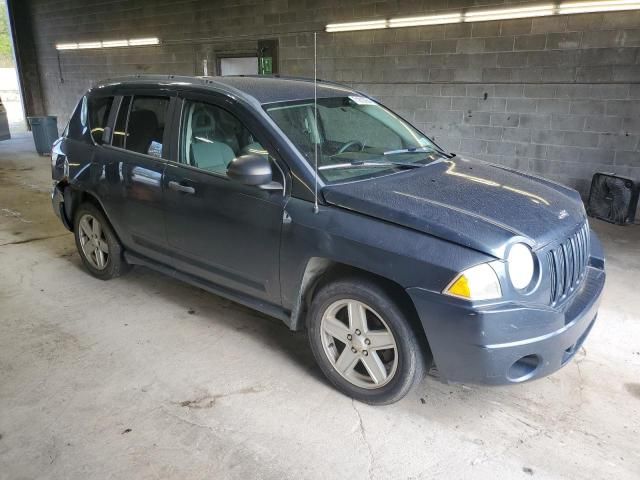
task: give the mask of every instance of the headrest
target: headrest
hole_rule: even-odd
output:
[[[192,131],[193,135],[201,135],[212,134],[215,129],[216,124],[215,119],[211,111],[205,108],[201,108],[194,111],[192,118]]]
[[[158,122],[156,114],[150,110],[136,110],[131,112],[129,120],[129,125],[135,130],[151,131],[151,130],[155,131],[158,127]]]

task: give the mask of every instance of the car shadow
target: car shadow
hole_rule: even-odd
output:
[[[293,332],[281,321],[240,304],[145,267],[136,266],[126,275],[109,282],[110,287],[114,282],[118,291],[135,293],[143,301],[153,302],[156,297],[177,307],[172,314],[182,311],[175,320],[186,319],[193,315],[221,330],[221,336],[226,331],[238,333],[284,357],[291,367],[321,383],[328,389],[335,390],[317,366],[304,332]],[[437,377],[437,371],[432,371],[398,403],[382,408],[402,411],[414,418],[435,419],[441,425],[454,428],[471,412],[480,418],[494,415],[509,405],[510,414],[520,419],[520,423],[542,423],[541,419],[531,414],[530,395],[544,392],[548,395],[558,391],[553,385],[562,377],[572,377],[565,373],[516,387],[510,386],[494,387],[456,384],[449,384]],[[88,275],[72,242],[62,240],[54,242],[46,242],[49,249],[59,257],[64,257],[80,275]],[[574,402],[570,401],[566,404],[573,406]]]
[[[293,332],[282,321],[215,294],[142,266],[135,266],[130,273],[116,281],[130,283],[133,287],[143,289],[149,294],[156,295],[184,310],[186,315],[196,315],[226,330],[233,330],[277,351],[283,355],[293,364],[317,380],[328,383],[316,365],[315,360],[309,346],[305,332]],[[78,268],[85,270],[77,254],[68,260]]]
[[[316,363],[308,343],[305,332],[292,332],[282,321],[215,294],[142,266],[135,266],[127,275],[111,281],[121,283],[121,288],[130,292],[140,292],[152,301],[154,297],[160,297],[166,302],[170,302],[184,312],[185,317],[195,315],[225,330],[236,331],[256,342],[266,346],[285,357],[288,362],[330,389],[335,389],[322,373]],[[449,417],[448,413],[455,412],[458,404],[462,409],[469,408],[469,403],[475,403],[473,397],[481,397],[484,403],[497,388],[477,386],[451,385],[439,378],[436,371],[431,371],[395,408],[407,408],[420,407],[414,413],[422,415],[446,401],[448,412],[441,411],[439,417],[443,420]],[[66,259],[80,275],[89,275],[82,262],[73,242],[65,241],[47,242],[47,247],[60,258]]]

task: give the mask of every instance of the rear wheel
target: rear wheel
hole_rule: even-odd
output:
[[[395,402],[407,394],[413,385],[423,379],[425,362],[422,346],[401,308],[393,300],[386,291],[376,284],[364,279],[345,279],[328,284],[321,288],[313,299],[310,311],[308,330],[309,339],[315,358],[326,377],[341,391],[351,397],[370,404],[386,404]]]
[[[122,255],[123,249],[113,230],[101,211],[92,204],[83,204],[78,209],[74,218],[74,234],[77,248],[83,263],[87,269],[93,276],[105,280],[116,277],[126,272],[129,268]]]

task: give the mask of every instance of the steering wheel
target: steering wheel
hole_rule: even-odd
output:
[[[354,146],[359,146],[358,151],[362,151],[364,148],[364,144],[361,142],[357,140],[353,140],[345,143],[341,146],[337,153],[337,154],[341,154],[348,150],[350,148]]]

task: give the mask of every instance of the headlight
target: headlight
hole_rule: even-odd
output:
[[[508,271],[511,282],[516,289],[521,290],[529,286],[533,278],[535,268],[533,255],[530,249],[526,244],[518,243],[511,246],[507,259]]]
[[[445,294],[470,300],[484,300],[500,298],[502,295],[500,284],[496,273],[490,265],[486,264],[480,264],[465,270],[456,277],[443,292]]]

